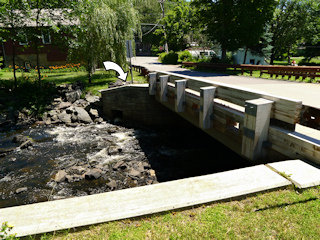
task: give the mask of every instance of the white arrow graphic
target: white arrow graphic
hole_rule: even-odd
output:
[[[111,70],[113,70],[119,73],[119,74],[118,78],[124,81],[126,81],[126,80],[128,73],[125,73],[121,67],[116,63],[111,61],[107,61],[103,62],[104,66],[106,70],[106,71]]]

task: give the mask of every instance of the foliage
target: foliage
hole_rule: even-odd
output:
[[[162,43],[167,42],[170,50],[177,51],[184,50],[191,42],[190,35],[197,29],[193,25],[193,20],[195,16],[195,12],[193,8],[190,7],[190,3],[183,0],[179,0],[173,9],[167,13],[163,19],[163,23],[166,27],[163,29],[157,29],[155,32],[156,35],[162,35]]]
[[[199,20],[205,25],[204,31],[213,42],[218,42],[221,46],[223,60],[226,56],[227,50],[232,51],[244,46],[248,46],[258,44],[261,37],[264,31],[264,27],[267,21],[271,19],[275,4],[275,0],[253,0],[249,1],[245,0],[219,0],[215,1],[207,0],[195,0],[192,4],[197,8]]]
[[[168,52],[170,53],[161,53],[159,56],[159,60],[164,64],[177,64],[178,60],[178,54],[172,51]]]
[[[13,89],[14,82],[8,80],[4,80],[0,81],[0,86],[4,87],[12,90],[7,93],[9,98],[16,99],[12,102],[8,102],[9,105],[6,107],[12,107],[21,110],[25,108],[29,110],[29,115],[38,116],[42,114],[45,110],[46,105],[51,102],[56,92],[55,84],[48,82],[42,83],[42,86],[39,86],[38,84],[36,75],[27,76],[23,75],[17,78],[18,83],[17,87]]]
[[[5,222],[3,223],[2,224],[2,225],[0,229],[0,239],[3,240],[1,239],[5,240],[16,239],[16,234],[11,234],[9,233],[13,228],[14,227],[6,222]]]
[[[311,8],[313,0],[280,0],[280,1],[274,13],[273,21],[272,19],[270,32],[271,31],[273,35],[273,39],[272,43],[273,47],[270,64],[273,64],[274,59],[281,57],[282,55],[286,53],[288,57],[288,63],[290,63],[290,58],[293,48],[297,47],[298,44],[302,42],[305,36],[310,36],[310,25],[315,22],[310,20],[314,18],[312,17],[315,13]]]
[[[184,62],[192,61],[192,55],[189,51],[185,50],[185,51],[179,53],[178,56],[179,61]]]
[[[136,10],[133,7],[132,0],[95,0],[91,1],[80,1],[78,12],[80,24],[74,33],[74,38],[71,43],[70,56],[71,59],[79,61],[84,61],[87,65],[87,70],[89,77],[89,82],[91,82],[91,77],[95,70],[98,64],[102,65],[102,62],[107,60],[117,62],[120,66],[124,66],[126,59],[126,53],[125,40],[133,39],[134,31],[138,31],[139,27],[139,23]]]

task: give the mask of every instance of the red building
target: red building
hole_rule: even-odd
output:
[[[41,23],[41,28],[45,30],[45,34],[41,34],[42,38],[38,40],[38,45],[42,47],[39,48],[39,60],[41,67],[47,68],[50,66],[61,65],[65,65],[67,62],[67,54],[68,50],[65,46],[64,48],[58,46],[57,42],[54,41],[60,38],[52,32],[46,30],[51,28],[46,24]],[[19,68],[23,67],[27,67],[35,68],[37,60],[36,50],[32,46],[32,42],[28,41],[27,36],[26,39],[21,42],[15,42],[15,63]],[[7,67],[12,66],[13,50],[13,39],[7,39],[1,43],[0,52],[0,63],[2,60],[3,63],[2,67]],[[42,10],[41,15],[49,16],[55,24],[59,21],[58,24],[71,25],[77,24],[77,21],[65,20],[62,16],[68,11],[61,9],[50,10]],[[28,29],[32,30],[35,26],[35,22],[29,18],[25,22],[23,26],[28,32]],[[8,27],[0,23],[0,28],[8,28]],[[36,14],[36,9],[33,14]]]

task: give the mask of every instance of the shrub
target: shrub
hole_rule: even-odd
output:
[[[164,64],[177,64],[178,60],[178,54],[172,51],[168,52],[170,53],[161,53],[159,56],[159,60]]]
[[[187,51],[184,51],[180,53],[179,54],[179,61],[184,62],[188,61],[192,61],[192,57],[193,58],[191,53],[190,52],[186,50]]]

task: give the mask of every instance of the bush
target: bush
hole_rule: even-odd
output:
[[[164,64],[177,64],[178,60],[178,54],[172,51],[168,52],[170,53],[161,53],[159,56],[159,60]]]
[[[190,52],[186,50],[187,51],[184,51],[180,53],[179,53],[178,57],[179,55],[179,61],[183,62],[187,62],[192,61],[192,57],[193,58],[191,53]]]

